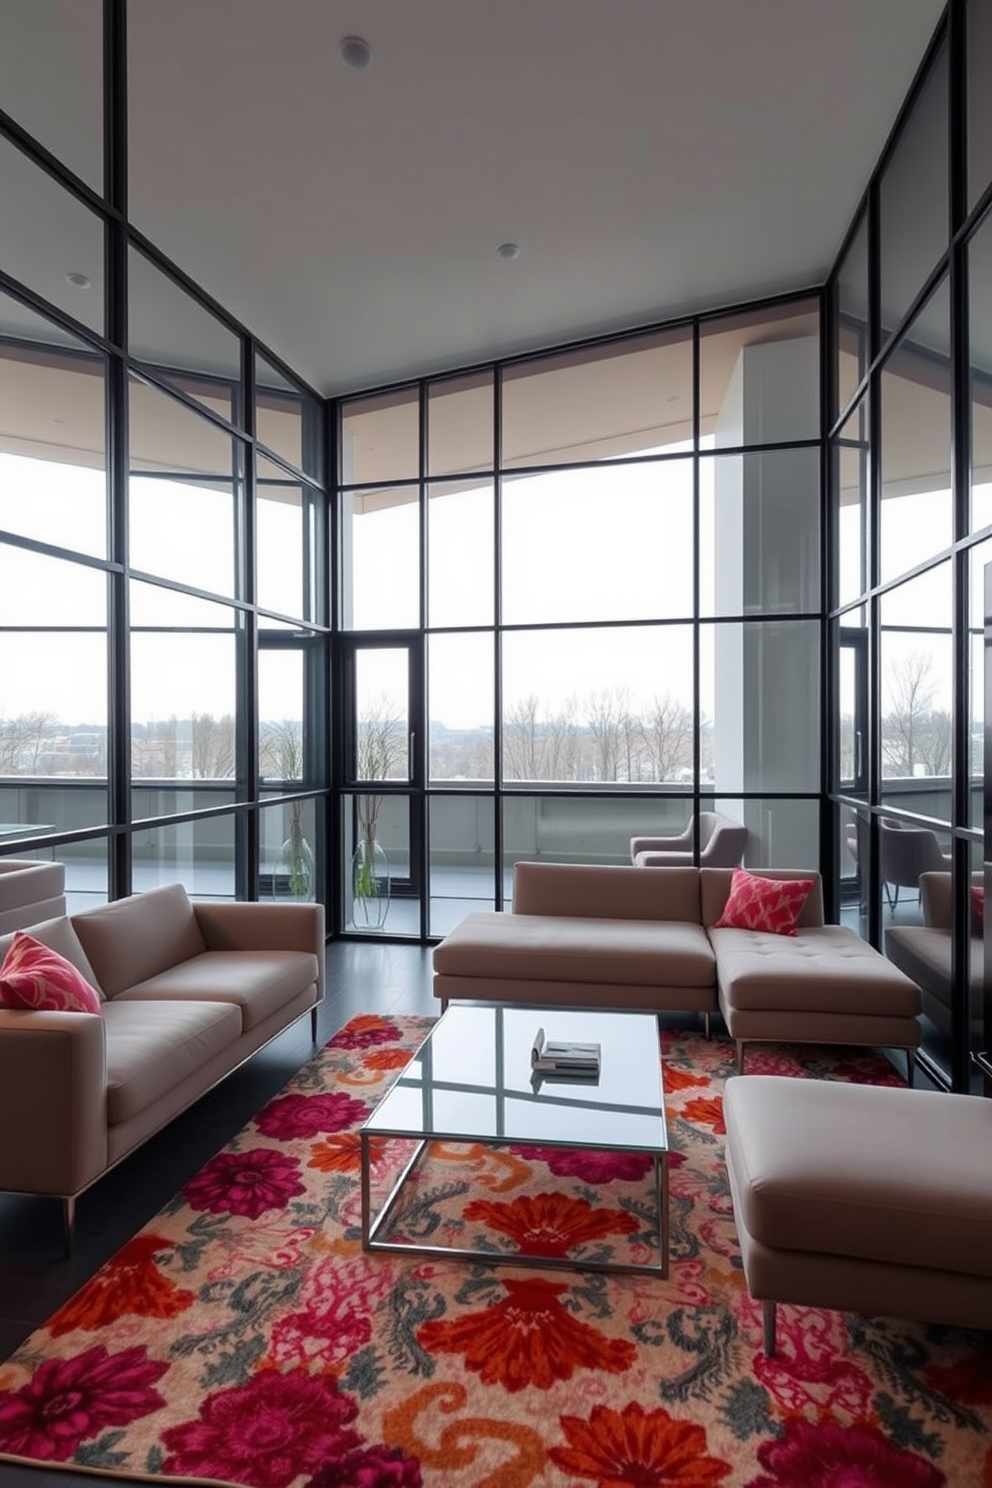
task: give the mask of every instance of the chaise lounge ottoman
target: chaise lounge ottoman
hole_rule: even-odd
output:
[[[752,1297],[764,1303],[764,1351],[775,1352],[776,1304],[780,1302],[980,1328],[992,1328],[992,1101],[973,1096],[775,1076],[730,1077],[725,1086],[726,1161],[746,1280]]]

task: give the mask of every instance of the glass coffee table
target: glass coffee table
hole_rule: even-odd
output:
[[[481,1005],[451,1005],[360,1131],[363,1248],[369,1250],[505,1263],[667,1276],[669,1263],[668,1152],[657,1019],[653,1014]],[[382,1239],[405,1183],[432,1141],[502,1146],[560,1147],[643,1154],[651,1157],[657,1217],[659,1263],[641,1264],[538,1256]],[[531,1048],[539,1026],[549,1038],[600,1043],[601,1069],[596,1079],[534,1075],[531,1066]],[[415,1146],[377,1213],[372,1212],[371,1147],[383,1138],[407,1138]]]

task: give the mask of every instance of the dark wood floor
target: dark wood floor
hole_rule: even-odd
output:
[[[151,1219],[187,1178],[232,1137],[314,1052],[308,1017],[285,1032],[78,1200],[73,1255],[67,1260],[63,1252],[61,1206],[55,1201],[0,1194],[0,1361],[5,1358],[135,1232]],[[438,1005],[430,990],[431,950],[417,946],[341,941],[328,947],[326,996],[319,1012],[318,1039],[323,1044],[354,1015],[361,1012],[437,1014]],[[101,1480],[91,1475],[23,1468],[0,1463],[0,1488],[90,1488]]]

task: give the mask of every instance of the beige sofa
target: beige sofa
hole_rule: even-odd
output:
[[[63,1200],[67,1248],[71,1245],[74,1204],[78,1195],[295,1020],[310,1012],[313,1036],[324,985],[324,907],[315,904],[191,903],[181,885],[168,885],[68,917],[52,919],[31,927],[29,933],[71,961],[101,994],[101,1015],[0,1009],[0,1190],[54,1196]],[[0,938],[1,959],[13,937]]]
[[[922,993],[924,1013],[942,1033],[949,1037],[952,1032],[952,937],[953,905],[951,872],[936,870],[923,872],[918,879],[923,924],[890,926],[885,931],[884,942],[886,954],[893,963],[919,984]],[[969,949],[970,1005],[973,1017],[979,1015],[984,989],[984,952],[982,935],[973,931]],[[980,884],[984,876],[978,871],[973,880]]]
[[[65,913],[64,880],[65,868],[62,862],[0,858],[0,935]]]
[[[514,869],[512,913],[476,912],[466,917],[433,951],[434,993],[444,1005],[453,999],[544,1005],[634,1008],[701,1013],[708,1035],[711,1014],[719,1007],[736,1046],[738,1069],[743,1069],[745,1044],[752,1041],[799,1041],[906,1048],[909,1077],[920,1038],[920,992],[916,984],[848,928],[824,924],[820,877],[814,870],[761,870],[769,878],[813,877],[814,887],[801,911],[796,937],[714,927],[729,896],[732,868],[602,866],[519,862]]]

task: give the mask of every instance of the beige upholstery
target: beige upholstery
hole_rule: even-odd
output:
[[[64,882],[65,867],[61,862],[14,859],[0,859],[0,936],[24,928],[65,913]]]
[[[792,937],[715,927],[728,897],[733,869],[679,867],[645,868],[521,862],[514,867],[513,913],[482,912],[469,915],[434,949],[434,993],[443,1003],[460,998],[498,1002],[682,1010],[702,1013],[708,1029],[710,1014],[719,1005],[736,1044],[739,1069],[747,1041],[810,1041],[906,1048],[910,1064],[920,1038],[918,986],[848,928],[823,924],[822,884],[816,871],[763,869],[769,877],[810,877],[815,881],[799,917],[799,935]]]
[[[952,930],[953,908],[951,872],[946,871],[923,872],[919,879],[920,900],[924,923],[920,925],[899,925],[886,928],[884,939],[885,953],[891,961],[918,984],[921,989],[924,1013],[946,1036],[952,1033]],[[971,1008],[974,1016],[979,1017],[984,988],[984,937],[973,928],[968,953]],[[984,875],[979,870],[973,877],[974,882],[981,883]]]
[[[699,866],[735,866],[741,863],[747,843],[748,829],[742,824],[718,812],[701,811],[696,819],[690,822],[682,833],[674,836],[636,836],[630,839],[631,862],[637,867],[672,867],[694,865],[695,843],[698,829]]]
[[[35,926],[31,933],[72,961],[102,995],[101,1015],[0,1010],[0,1190],[60,1196],[66,1202],[67,1234],[71,1234],[72,1199],[287,1026],[309,1011],[313,1020],[324,989],[324,907],[312,904],[192,904],[180,885],[171,885]],[[12,937],[0,938],[1,957]]]
[[[727,1080],[724,1099],[727,1167],[745,1274],[751,1296],[765,1303],[766,1350],[774,1352],[775,1304],[787,1302],[969,1326],[992,1327],[992,1102],[975,1097],[759,1075]]]

